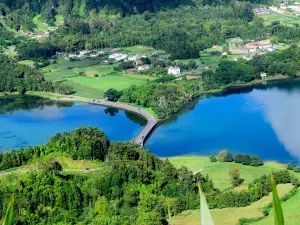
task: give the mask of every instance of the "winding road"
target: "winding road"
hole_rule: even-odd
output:
[[[132,112],[139,115],[147,120],[147,124],[139,134],[139,135],[132,139],[132,142],[138,144],[142,147],[144,146],[144,143],[146,139],[158,123],[159,121],[149,112],[144,109],[129,105],[115,102],[108,101],[103,99],[99,100],[94,99],[90,99],[82,97],[72,97],[64,95],[50,93],[53,95],[63,97],[57,100],[74,101],[79,101],[87,103],[92,104],[111,107],[121,109]]]

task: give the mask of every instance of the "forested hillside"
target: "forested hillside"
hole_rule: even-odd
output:
[[[39,160],[38,171],[27,171],[23,173],[0,178],[0,218],[4,215],[6,206],[13,192],[15,196],[15,224],[79,224],[152,225],[167,224],[168,204],[173,215],[187,209],[195,209],[199,207],[197,182],[201,183],[211,208],[244,207],[268,195],[271,190],[270,177],[264,176],[249,183],[248,189],[239,192],[232,190],[221,191],[215,188],[213,182],[208,176],[204,176],[199,172],[194,174],[185,167],[177,169],[167,160],[163,160],[134,144],[127,142],[114,142],[110,143],[102,132],[96,128],[87,127],[78,129],[70,133],[57,134],[44,145],[13,152],[0,154],[0,161],[1,169],[5,169],[26,164],[33,161]],[[72,173],[67,171],[62,171],[62,167],[59,162],[55,160],[56,156],[71,157],[75,159],[97,160],[100,164],[104,160],[101,167],[93,171]],[[299,184],[298,180],[286,170],[272,173],[277,183],[290,183]]]
[[[18,64],[14,62],[4,55],[0,55],[0,92],[18,92],[22,94],[28,91],[34,91],[55,92],[69,94],[73,91],[70,87],[63,84],[50,82],[44,80],[43,75],[38,71],[34,69],[27,66]]]

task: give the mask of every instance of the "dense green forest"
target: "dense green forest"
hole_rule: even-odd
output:
[[[114,142],[110,143],[102,132],[96,128],[82,127],[70,133],[58,134],[52,138],[44,145],[12,152],[0,154],[1,168],[8,168],[25,164],[30,161],[39,159],[43,162],[39,167],[39,171],[32,171],[14,178],[10,176],[0,184],[0,216],[4,215],[6,206],[13,192],[15,196],[15,224],[129,224],[149,225],[156,224],[167,224],[167,200],[172,214],[176,214],[186,209],[194,209],[199,207],[197,181],[201,182],[210,207],[215,208],[237,207],[246,206],[268,194],[271,190],[270,177],[264,176],[249,183],[249,190],[239,191],[227,190],[222,192],[215,188],[213,182],[208,176],[204,177],[200,172],[194,174],[183,167],[179,169],[174,168],[167,159],[162,160],[135,144],[127,142]],[[105,162],[101,169],[84,173],[72,173],[62,172],[62,167],[56,160],[49,158],[49,154],[53,157],[59,155],[70,156],[76,159],[93,159]],[[277,183],[290,183],[299,184],[296,178],[292,177],[288,171],[284,170],[273,174]]]
[[[22,94],[28,91],[35,91],[54,92],[66,94],[70,94],[73,90],[68,86],[63,84],[50,82],[49,81],[45,81],[43,76],[40,72],[35,69],[28,66],[16,63],[4,55],[0,53],[0,68],[1,66],[0,75],[0,92],[18,92]]]

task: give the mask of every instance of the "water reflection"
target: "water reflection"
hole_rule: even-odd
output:
[[[300,78],[290,80],[269,82],[265,85],[259,84],[244,88],[238,87],[228,89],[221,93],[209,95],[200,98],[193,101],[177,114],[170,119],[161,124],[150,137],[146,144],[153,153],[165,157],[178,155],[193,154],[206,155],[217,154],[219,150],[226,149],[230,151],[234,154],[241,153],[247,153],[253,155],[258,155],[266,160],[275,160],[283,162],[294,162],[294,160],[300,158],[300,140],[297,135],[300,130],[300,90]]]
[[[107,107],[105,110],[105,114],[109,114],[110,116],[114,116],[118,114],[119,113],[119,109],[115,108]]]
[[[137,115],[113,108],[107,108],[102,106],[67,102],[56,102],[52,100],[29,96],[8,96],[4,97],[0,97],[0,151],[4,151],[7,149],[17,149],[21,147],[27,147],[33,145],[37,145],[45,143],[49,138],[59,132],[69,132],[81,126],[91,126],[98,127],[104,131],[109,139],[114,141],[129,140],[133,138],[139,133],[146,122]]]
[[[300,140],[299,136],[300,126],[300,101],[299,103],[300,95],[300,90],[298,89],[289,90],[273,88],[266,91],[254,90],[250,96],[251,98],[259,104],[263,104],[262,111],[264,115],[266,121],[270,124],[274,131],[279,141],[283,144],[285,148],[289,153],[292,156],[299,160],[300,158]]]

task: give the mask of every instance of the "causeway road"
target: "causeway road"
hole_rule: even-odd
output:
[[[69,96],[50,93],[53,95],[60,96],[59,100],[72,101],[79,101],[87,103],[92,104],[111,107],[121,109],[132,112],[142,117],[147,120],[147,124],[146,125],[140,133],[136,137],[132,139],[132,142],[138,144],[142,147],[144,147],[144,144],[146,139],[153,130],[158,123],[159,122],[151,113],[144,109],[129,105],[121,103],[113,102],[103,99],[97,100],[99,99],[90,99],[82,97]]]

